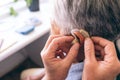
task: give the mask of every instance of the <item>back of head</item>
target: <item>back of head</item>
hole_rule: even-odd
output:
[[[71,30],[74,29],[85,29],[90,35],[91,36],[99,36],[110,40],[114,40],[118,38],[120,33],[120,0],[55,0],[54,13],[54,19],[57,25],[59,25],[61,30],[61,33],[65,35],[70,35]]]

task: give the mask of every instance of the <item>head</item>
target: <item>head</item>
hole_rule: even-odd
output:
[[[52,27],[52,31],[54,34],[65,35],[71,35],[71,31],[74,29],[82,29],[86,30],[89,34],[91,36],[97,36],[102,37],[109,40],[114,41],[119,38],[120,32],[120,0],[54,0],[54,7]],[[84,57],[83,58],[84,54],[78,54],[77,59],[79,60],[77,61],[82,61]],[[83,47],[80,48],[80,53],[84,53]]]
[[[120,0],[54,0],[54,8],[53,19],[54,21],[52,23],[52,32],[56,33],[54,34],[67,35],[71,35],[71,30],[76,29],[82,29],[86,30],[89,34],[91,36],[99,36],[107,39],[112,41],[116,40],[119,36],[120,32]]]

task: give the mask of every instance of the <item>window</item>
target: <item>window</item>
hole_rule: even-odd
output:
[[[19,0],[16,2],[13,1],[15,0],[0,0],[0,20],[5,18],[9,16],[10,16],[10,8],[13,7],[16,12],[17,10],[17,12],[21,10],[26,8],[26,5],[25,0]]]
[[[4,6],[14,1],[12,0],[0,0],[0,7],[3,6]]]

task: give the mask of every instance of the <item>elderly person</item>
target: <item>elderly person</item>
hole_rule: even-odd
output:
[[[29,78],[29,80],[34,80],[36,77],[36,80],[41,80],[39,79],[43,78],[43,80],[79,80],[83,79],[84,80],[114,80],[114,79],[120,72],[120,63],[117,57],[115,48],[113,42],[119,38],[120,32],[120,24],[119,26],[120,20],[120,0],[54,0],[54,6],[53,21],[51,21],[52,26],[51,27],[51,32],[53,36],[49,38],[42,52],[41,51],[43,62],[45,67],[46,73],[41,78],[41,73],[33,76],[31,75],[23,78]],[[78,43],[73,44],[75,45],[70,45],[74,38],[71,35],[71,31],[74,29],[79,29],[77,30],[83,29],[87,31],[91,37],[92,38],[86,38],[84,42],[84,46],[82,46]],[[66,52],[68,56],[63,56],[59,58],[55,57],[57,49],[61,49],[61,53]],[[98,58],[95,57],[96,53],[100,54],[99,55]],[[82,54],[85,54],[85,58],[84,60],[84,55]],[[82,62],[80,61],[84,61],[84,63]]]

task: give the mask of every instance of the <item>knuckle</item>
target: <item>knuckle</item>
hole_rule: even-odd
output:
[[[44,56],[44,55],[45,54],[41,53],[41,57],[43,60]]]
[[[108,44],[113,45],[115,44],[111,41],[109,41]]]
[[[114,47],[114,43],[113,42],[109,42],[109,46],[112,47]]]
[[[113,46],[114,46],[114,43],[112,42],[109,43]]]
[[[53,39],[54,37],[55,36],[51,35],[50,34],[49,39]]]
[[[59,40],[60,39],[54,39],[53,42],[53,44],[58,44]]]
[[[40,56],[42,57],[44,55],[43,50],[40,52]]]
[[[55,35],[51,35],[50,34],[49,39],[53,39],[61,36]]]
[[[42,59],[45,59],[47,54],[45,51],[42,51],[40,54]]]

